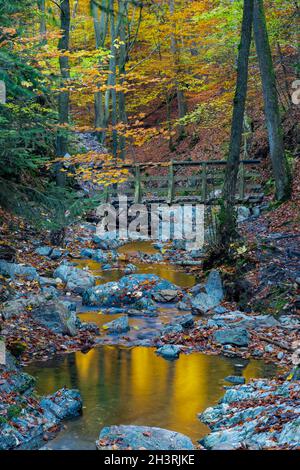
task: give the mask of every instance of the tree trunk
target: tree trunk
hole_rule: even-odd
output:
[[[171,52],[173,56],[174,63],[175,69],[175,83],[177,99],[178,117],[180,119],[184,118],[187,112],[187,108],[185,96],[184,92],[181,88],[180,83],[178,79],[178,76],[180,72],[180,67],[179,52],[176,37],[173,31],[171,34]],[[182,139],[186,136],[185,127],[184,125],[180,124],[178,128],[178,140]],[[175,4],[174,0],[169,0],[169,10],[172,16],[175,12]]]
[[[111,117],[111,123],[113,127],[117,124],[117,107],[116,88],[115,90],[116,82],[116,55],[115,38],[116,40],[115,23],[114,0],[109,0],[109,13],[110,35],[110,53],[111,55],[109,63],[109,74],[107,84],[109,88],[108,89],[105,94],[105,107],[104,111],[105,121],[105,127],[107,127],[109,122],[109,118]],[[117,131],[114,129],[112,131],[112,152],[115,157],[117,154]],[[111,106],[109,105],[111,100]]]
[[[39,30],[41,39],[41,45],[47,44],[46,43],[46,18],[46,4],[45,6],[46,0],[39,0],[37,1],[40,14],[40,26]]]
[[[61,73],[61,85],[63,88],[70,77],[69,58],[63,55],[63,51],[67,51],[69,48],[70,22],[70,7],[69,0],[62,0],[60,6],[60,12],[62,36],[59,40],[58,46],[58,50],[62,52],[59,58],[60,69]],[[58,102],[59,124],[64,125],[69,123],[69,91],[60,91],[58,98]],[[57,137],[57,155],[60,157],[64,157],[67,152],[68,146],[68,139],[65,129],[59,129]],[[62,166],[60,163],[56,169],[56,181],[58,186],[64,186],[66,179],[65,175],[61,170]]]
[[[254,0],[254,17],[253,21],[254,27],[254,34],[258,59],[260,68],[263,90],[265,113],[269,139],[269,143],[272,166],[276,189],[276,199],[280,201],[288,199],[291,193],[291,177],[285,152],[283,140],[283,135],[276,88],[276,81],[271,52],[268,36],[263,0]]]
[[[127,0],[119,0],[119,35],[121,44],[120,44],[118,60],[119,78],[120,83],[121,87],[125,78],[126,70],[127,53],[126,36],[126,29],[127,7]],[[125,94],[123,90],[118,92],[118,99],[119,121],[125,125],[127,124],[126,103],[126,99]],[[120,135],[119,138],[120,154],[120,158],[125,158],[126,138],[122,135]]]
[[[104,47],[107,31],[107,13],[108,9],[107,0],[102,0],[101,8],[94,0],[91,0],[91,8],[94,24],[95,37],[95,41],[96,49]],[[103,93],[100,91],[95,93],[94,99],[95,119],[95,128],[104,128],[104,112]],[[104,132],[99,132],[98,135],[102,143],[104,140]],[[101,65],[99,63],[99,68]]]
[[[244,3],[241,38],[238,55],[237,70],[237,80],[234,101],[229,152],[225,173],[225,177],[223,189],[223,206],[221,211],[220,224],[220,239],[221,245],[226,246],[235,235],[236,231],[235,198],[242,140],[244,117],[247,92],[249,55],[251,43],[253,15],[253,0],[245,0]]]

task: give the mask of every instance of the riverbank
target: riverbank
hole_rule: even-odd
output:
[[[95,236],[95,225],[86,223],[72,227],[68,230],[65,249],[58,249],[49,245],[27,226],[12,234],[7,222],[7,231],[4,224],[1,269],[1,294],[3,303],[1,309],[1,334],[9,349],[23,365],[38,360],[46,362],[58,355],[62,358],[77,350],[85,353],[95,347],[100,348],[106,345],[126,347],[154,347],[159,356],[168,360],[175,360],[184,353],[201,353],[243,360],[258,359],[278,365],[282,374],[291,369],[299,335],[300,321],[296,310],[283,310],[280,315],[260,314],[251,309],[239,310],[237,302],[227,300],[222,269],[211,270],[209,276],[205,278],[198,267],[192,267],[194,276],[185,274],[181,267],[174,267],[171,263],[187,256],[179,244],[167,245],[136,242],[133,249],[109,237],[103,239]],[[200,253],[193,253],[194,260],[204,256]],[[39,401],[33,405],[38,409]],[[201,282],[196,282],[196,274]]]

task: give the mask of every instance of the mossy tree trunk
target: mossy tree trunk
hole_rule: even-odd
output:
[[[70,73],[69,60],[67,56],[63,55],[63,51],[68,51],[69,47],[70,27],[70,4],[69,0],[62,0],[60,4],[60,14],[62,35],[58,44],[58,49],[60,52],[59,62],[61,74],[61,86],[65,87],[70,77]],[[58,104],[59,124],[63,126],[69,123],[69,91],[59,91]],[[66,129],[59,129],[57,136],[57,141],[56,145],[57,149],[57,155],[60,157],[64,157],[68,149],[68,139]],[[65,174],[61,171],[62,165],[58,164],[56,170],[56,181],[58,186],[65,186],[66,179]]]
[[[276,190],[276,199],[280,201],[288,199],[291,193],[291,177],[285,152],[283,140],[283,135],[276,88],[276,81],[271,52],[268,35],[263,0],[254,0],[254,16],[253,20],[255,41],[261,76],[263,91],[266,122],[268,131],[270,152],[273,174],[275,180]]]
[[[40,23],[40,27],[39,29],[41,40],[41,45],[46,44],[46,34],[47,30],[46,29],[46,0],[39,0],[37,1],[40,15],[40,20],[39,18]]]
[[[95,41],[96,49],[104,48],[107,33],[108,19],[108,0],[102,0],[101,5],[93,0],[91,0],[91,10],[93,18],[95,35]],[[104,128],[104,104],[103,102],[104,96],[103,92],[99,91],[95,93],[94,101],[95,115],[95,127],[99,129],[100,128]],[[101,142],[104,142],[105,134],[104,132],[97,132]],[[99,63],[99,68],[101,67],[101,63]]]
[[[220,215],[219,238],[221,246],[225,246],[235,237],[236,231],[235,198],[242,140],[245,108],[247,93],[249,55],[251,43],[253,16],[253,0],[244,0],[243,16],[241,34],[241,39],[239,47],[237,66],[237,80],[234,101],[229,152],[225,173],[223,192],[223,204]]]
[[[173,30],[171,33],[171,52],[173,56],[175,79],[176,94],[177,100],[178,118],[179,120],[184,118],[187,112],[187,106],[186,99],[184,91],[180,82],[180,52],[177,41],[175,31],[175,27],[176,26],[172,25]],[[178,140],[183,140],[186,136],[186,132],[185,127],[181,122],[178,127]],[[175,13],[175,0],[169,0],[169,10],[172,17]]]

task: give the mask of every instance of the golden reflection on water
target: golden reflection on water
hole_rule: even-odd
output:
[[[119,424],[133,424],[157,426],[181,432],[189,436],[195,441],[203,436],[208,430],[197,418],[197,414],[218,401],[223,393],[224,377],[237,373],[236,362],[242,362],[238,359],[231,359],[194,353],[190,355],[181,354],[180,359],[174,362],[167,361],[157,356],[152,348],[125,348],[109,346],[104,346],[84,354],[77,352],[46,363],[29,366],[28,371],[38,378],[37,388],[41,394],[50,393],[63,386],[77,388],[81,391],[85,408],[82,418],[69,423],[67,430],[60,434],[53,444],[59,446],[66,441],[77,439],[77,448],[93,448],[94,442],[101,428],[106,425]],[[261,360],[244,363],[244,377],[264,377],[275,373],[274,367],[267,366]]]
[[[165,263],[150,264],[142,263],[135,263],[137,269],[137,273],[142,274],[154,274],[173,283],[178,286],[183,287],[192,287],[195,283],[195,277],[182,271],[178,270],[178,267]],[[88,271],[95,276],[101,276],[96,281],[97,285],[112,281],[117,281],[125,275],[123,269],[102,270],[101,264],[94,260],[88,259],[83,259],[79,260],[76,260],[76,264],[80,269],[88,268]]]
[[[165,262],[150,264],[140,262],[135,264],[137,268],[137,273],[144,274],[154,274],[173,283],[178,286],[183,287],[192,287],[195,283],[195,276],[186,273],[177,266]],[[124,275],[124,271],[122,269],[102,270],[101,263],[90,259],[81,259],[76,260],[76,264],[80,269],[87,268],[95,276],[101,276],[96,281],[97,285],[112,281],[117,281]],[[150,242],[135,242],[129,243],[119,248],[118,252],[128,254],[140,251],[141,252],[150,254],[157,253],[157,251]],[[121,262],[119,265],[125,267],[125,264]]]

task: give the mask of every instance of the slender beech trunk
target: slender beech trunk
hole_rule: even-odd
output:
[[[276,199],[280,201],[288,199],[291,193],[291,177],[285,152],[283,140],[283,135],[276,88],[276,81],[271,52],[267,29],[263,0],[254,0],[254,16],[253,20],[255,41],[260,70],[262,81],[266,121],[268,131],[270,152],[272,164],[273,175],[275,180],[276,192]]]
[[[223,205],[220,220],[220,239],[221,245],[226,246],[235,235],[236,222],[235,211],[235,198],[242,140],[244,117],[247,92],[249,55],[251,43],[253,16],[253,0],[244,0],[243,18],[242,22],[241,39],[239,47],[237,66],[237,78],[232,120],[229,153],[227,161],[223,191]]]
[[[39,0],[37,1],[40,14],[40,26],[39,30],[41,39],[41,45],[46,44],[46,31],[47,33],[46,26],[46,0]]]
[[[116,35],[115,21],[114,0],[109,0],[108,8],[109,10],[110,41],[110,50],[109,73],[107,82],[108,88],[105,93],[104,116],[104,121],[105,127],[107,127],[110,119],[113,127],[117,124],[117,99],[115,85],[116,87],[116,49],[115,45]],[[113,128],[112,135],[112,152],[115,157],[117,154],[118,138],[117,131]]]
[[[187,112],[187,108],[185,96],[184,91],[181,89],[180,82],[178,79],[178,76],[180,72],[180,68],[179,53],[178,46],[175,34],[171,32],[171,52],[173,56],[174,63],[175,69],[175,82],[177,99],[178,117],[180,119],[184,118]],[[178,138],[179,140],[185,137],[186,133],[185,132],[185,125],[179,125],[178,131],[179,129]],[[175,4],[174,0],[169,0],[169,10],[172,16],[175,12]]]
[[[95,41],[96,49],[103,48],[105,44],[105,42],[107,31],[108,5],[108,0],[102,0],[101,7],[93,0],[91,0],[91,8],[94,24],[95,37]],[[102,92],[100,91],[95,93],[94,99],[95,119],[95,128],[104,128],[104,105],[103,101],[104,97]],[[105,133],[103,132],[98,133],[101,142],[104,142]],[[101,65],[99,63],[99,68]]]
[[[69,0],[62,0],[60,6],[61,24],[62,36],[59,40],[58,49],[61,53],[59,60],[61,75],[61,85],[63,88],[70,77],[69,58],[63,55],[63,51],[68,51],[69,47],[70,25],[70,5]],[[58,98],[58,102],[59,124],[63,125],[69,122],[69,91],[60,91]],[[68,140],[66,130],[59,130],[57,137],[57,156],[62,157],[67,153],[68,145]],[[59,186],[64,186],[66,178],[64,173],[60,171],[62,165],[58,165],[56,173],[56,181]]]
[[[126,70],[127,53],[126,34],[127,7],[127,0],[119,0],[119,35],[121,44],[120,45],[118,59],[118,68],[120,85],[122,86],[123,82],[125,78]],[[118,92],[118,100],[119,122],[125,124],[127,123],[126,104],[126,99],[125,94],[123,90]],[[125,159],[126,138],[122,135],[119,136],[120,157]]]

